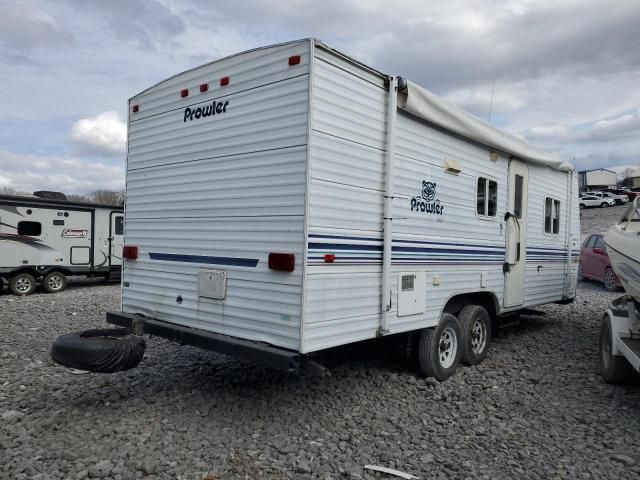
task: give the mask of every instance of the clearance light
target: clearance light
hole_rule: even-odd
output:
[[[132,260],[134,261],[138,259],[138,247],[136,246],[132,246],[124,245],[122,253],[122,257],[127,260]]]
[[[294,55],[290,57],[289,56],[288,62],[289,66],[292,66],[300,64],[301,60],[301,56],[299,55]]]
[[[139,106],[137,105],[133,105],[132,110],[133,113],[137,113],[139,110]]]
[[[270,269],[279,271],[290,272],[294,271],[295,265],[295,254],[275,253],[269,253],[268,260],[268,265]]]
[[[325,254],[324,257],[324,262],[327,263],[334,263],[336,259],[336,258],[335,254]]]
[[[182,89],[180,93],[181,97],[183,97],[183,98],[188,96],[189,94],[189,90],[187,89]]]
[[[200,90],[200,92],[207,92],[209,87],[208,84],[204,83],[206,84],[201,84],[199,88]]]
[[[227,76],[220,79],[220,86],[227,86],[230,82],[230,78]]]

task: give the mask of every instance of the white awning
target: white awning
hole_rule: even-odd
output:
[[[524,161],[546,166],[558,170],[569,172],[574,170],[573,165],[554,155],[532,146],[514,135],[504,132],[460,108],[455,106],[423,88],[407,80],[407,88],[398,94],[398,107],[416,116],[445,129],[497,150],[514,156]]]

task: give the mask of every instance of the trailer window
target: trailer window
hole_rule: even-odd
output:
[[[18,235],[35,236],[40,236],[42,232],[42,227],[40,222],[26,221],[18,222]]]
[[[477,183],[476,210],[478,215],[483,216],[495,217],[497,212],[497,182],[483,177],[479,177]]]
[[[560,203],[559,201],[549,197],[545,197],[545,233],[552,234],[559,234],[560,212]]]
[[[116,216],[115,218],[114,233],[116,235],[123,235],[123,217],[121,216]]]

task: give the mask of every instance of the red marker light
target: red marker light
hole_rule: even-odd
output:
[[[324,262],[327,263],[334,263],[336,259],[336,258],[335,254],[325,254],[324,257]]]
[[[182,89],[180,93],[181,97],[183,97],[183,98],[188,96],[189,94],[189,90],[187,89]]]
[[[301,63],[301,56],[299,55],[294,55],[290,57],[289,56],[288,62],[290,67],[291,66],[297,65]]]
[[[122,256],[123,258],[128,260],[132,260],[134,261],[138,259],[138,247],[136,246],[132,246],[126,245],[123,247]]]
[[[200,92],[207,92],[209,87],[208,84],[204,83],[206,84],[201,84],[199,88],[200,90]]]
[[[268,260],[268,265],[270,269],[279,271],[290,272],[294,271],[295,265],[295,254],[275,253],[269,253]]]
[[[220,86],[227,86],[230,82],[230,78],[227,76],[220,79]]]
[[[139,106],[137,105],[133,105],[132,110],[133,113],[137,113],[139,110]]]

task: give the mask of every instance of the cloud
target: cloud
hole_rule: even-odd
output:
[[[70,132],[70,140],[77,146],[79,151],[91,154],[114,155],[123,155],[126,151],[126,123],[121,120],[117,112],[113,111],[108,111],[91,118],[87,118],[79,120],[72,125]]]
[[[14,2],[6,1],[0,1],[0,9],[2,13],[0,17],[0,45],[12,52],[15,57],[20,58],[15,52],[22,50],[29,50],[39,47],[57,47],[70,44],[73,38],[71,34],[61,29],[55,18],[44,11],[32,6],[25,8]]]
[[[126,117],[126,99],[168,77],[195,66],[245,50],[274,43],[313,36],[379,70],[404,76],[486,120],[493,88],[491,123],[542,147],[594,167],[634,163],[640,158],[640,137],[637,124],[640,105],[640,27],[640,2],[629,0],[567,0],[563,2],[537,2],[530,0],[451,0],[444,2],[405,0],[399,8],[381,0],[328,0],[319,3],[308,0],[180,0],[86,2],[75,0],[15,2],[0,0],[0,75],[3,79],[0,97],[0,149],[25,153],[122,156],[125,146],[121,132],[111,135],[95,112],[118,112],[121,118]],[[111,122],[114,131],[123,132],[118,120]]]
[[[120,166],[114,166],[99,162],[94,162],[82,159],[60,156],[42,156],[17,154],[0,149],[0,186],[13,188],[18,191],[31,192],[39,190],[48,190],[61,191],[65,193],[85,193],[100,189],[117,190],[122,190],[124,186],[124,169]]]

